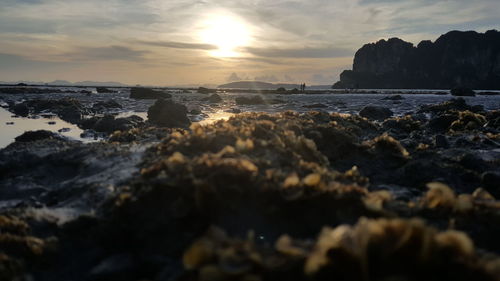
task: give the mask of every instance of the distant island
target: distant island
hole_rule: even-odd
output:
[[[456,87],[466,87],[475,89],[494,90],[500,89],[500,32],[492,29],[484,33],[480,33],[473,31],[451,31],[441,36],[434,42],[426,40],[421,42],[415,47],[412,43],[406,42],[398,38],[392,38],[388,40],[381,40],[375,43],[366,44],[356,52],[353,64],[353,69],[343,71],[340,76],[340,81],[332,86],[337,89],[348,88],[372,89],[377,88],[393,89],[397,88],[406,89],[448,89]]]
[[[0,85],[13,85],[17,84],[36,85],[60,86],[66,86],[71,87],[75,86],[92,87],[128,87],[129,85],[118,82],[111,82],[113,81],[108,82],[88,81],[72,82],[64,80],[55,80],[51,82],[31,81],[22,80],[14,82],[8,82],[0,81]]]

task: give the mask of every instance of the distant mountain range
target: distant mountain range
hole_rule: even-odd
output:
[[[288,84],[280,83],[276,84],[258,81],[240,81],[238,82],[234,82],[220,85],[216,88],[233,89],[247,89],[270,90],[274,90],[281,87],[287,89],[292,89],[297,88],[297,89],[301,88],[299,84]],[[317,85],[307,86],[306,84],[307,88],[305,89],[329,89],[332,85]]]
[[[21,80],[22,81],[10,82],[6,82],[0,81],[0,84],[17,84],[22,83],[30,85],[40,85],[63,86],[89,86],[110,87],[125,87],[130,86],[125,84],[117,82],[103,82],[91,81],[71,82],[64,80],[57,80],[50,82],[29,81]]]

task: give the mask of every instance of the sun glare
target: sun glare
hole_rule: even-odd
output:
[[[204,24],[200,35],[203,42],[216,46],[218,49],[210,51],[210,55],[218,57],[234,57],[239,56],[238,49],[240,47],[246,46],[249,44],[251,37],[249,29],[245,23],[233,17],[227,16],[216,16],[208,19]]]

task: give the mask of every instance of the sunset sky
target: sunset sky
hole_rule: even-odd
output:
[[[51,81],[57,79],[73,81],[116,81],[129,84],[160,85],[217,84],[240,80],[318,84],[333,84],[342,70],[351,68],[354,52],[364,44],[384,38],[397,37],[415,43],[425,39],[435,40],[439,35],[451,30],[474,30],[483,32],[489,29],[500,29],[500,1],[496,0],[315,0],[289,1],[255,0],[236,1],[231,0],[85,0],[0,0],[0,81]]]

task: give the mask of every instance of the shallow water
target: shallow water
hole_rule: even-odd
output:
[[[235,103],[235,98],[241,96],[250,96],[258,94],[243,91],[236,93],[218,92],[224,101],[215,105],[202,100],[208,95],[194,93],[181,93],[176,90],[171,90],[174,101],[187,105],[188,110],[197,109],[201,111],[201,115],[189,115],[192,121],[202,124],[208,124],[223,119],[228,119],[233,115],[232,111],[237,109],[243,112],[263,112],[274,113],[289,110],[304,112],[315,110],[353,114],[357,114],[362,108],[368,105],[375,105],[388,107],[397,115],[404,115],[418,109],[421,105],[438,103],[454,98],[450,95],[418,94],[419,90],[412,90],[410,95],[404,90],[378,90],[378,94],[369,93],[365,94],[342,93],[306,94],[291,95],[275,94],[266,94],[262,96],[269,104],[257,105],[248,105],[240,106]],[[117,114],[117,118],[135,114],[147,120],[147,109],[153,104],[155,100],[137,100],[129,98],[130,89],[116,89],[117,93],[94,93],[90,95],[81,93],[28,94],[18,95],[0,94],[0,103],[11,102],[20,102],[24,100],[37,98],[46,99],[60,99],[64,97],[70,97],[78,99],[84,106],[91,107],[93,103],[100,101],[114,100],[122,105],[123,109],[113,109],[106,113]],[[61,129],[67,128],[71,130],[60,133],[72,139],[88,142],[95,140],[80,137],[82,130],[75,125],[70,124],[54,116],[49,119],[45,118],[13,118],[11,113],[0,107],[0,148],[4,147],[13,141],[15,137],[29,130],[38,130],[42,129],[56,132]],[[489,96],[463,97],[469,105],[482,105],[488,110],[500,109],[500,95]],[[404,98],[399,101],[383,100],[383,98],[395,93],[399,94]],[[303,106],[322,104],[322,108],[307,108]],[[69,87],[68,90],[76,91],[81,89]],[[56,125],[48,125],[49,121],[55,121]],[[430,90],[421,90],[426,93]]]

